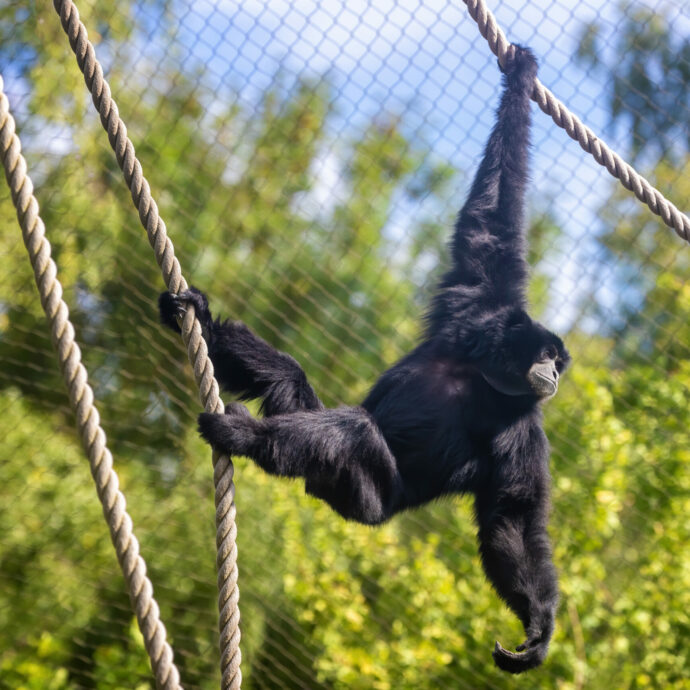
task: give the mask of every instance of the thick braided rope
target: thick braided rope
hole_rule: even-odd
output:
[[[93,392],[87,381],[87,372],[81,362],[81,353],[75,339],[67,305],[62,299],[62,288],[57,276],[57,268],[51,257],[51,247],[45,236],[45,226],[39,215],[38,203],[33,194],[33,184],[27,173],[26,161],[21,154],[21,144],[15,133],[15,125],[4,90],[3,79],[0,75],[0,154],[27,250],[29,254],[44,311],[50,323],[53,343],[58,355],[61,369],[69,394],[70,402],[75,412],[78,426],[112,539],[155,676],[157,687],[172,690],[180,688],[179,673],[173,662],[173,653],[166,640],[165,628],[160,620],[158,606],[154,598],[152,585],[146,574],[146,565],[139,553],[139,544],[133,532],[132,520],[126,511],[125,498],[119,490],[118,476],[113,469],[113,462],[94,402]]]
[[[690,242],[690,218],[680,211],[630,165],[601,140],[586,126],[537,79],[531,96],[543,111],[548,115],[590,154],[642,202],[643,202],[683,239]],[[503,65],[507,52],[513,48],[483,0],[463,0],[471,16],[477,24],[481,34],[487,41],[491,50]]]
[[[54,5],[84,78],[127,184],[168,289],[176,294],[188,288],[183,277],[164,223],[159,214],[156,202],[152,199],[149,184],[145,178],[124,124],[120,117],[109,87],[74,3],[70,0],[54,0]],[[222,683],[223,690],[239,688],[241,684],[238,575],[233,474],[233,466],[229,456],[213,453],[213,459],[216,509],[220,647]],[[201,402],[207,412],[223,413],[224,408],[199,322],[194,313],[194,308],[190,304],[181,324],[182,335],[199,389]]]

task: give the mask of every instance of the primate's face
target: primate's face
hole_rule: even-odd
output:
[[[549,345],[541,352],[539,357],[532,364],[527,372],[526,379],[534,394],[541,399],[547,399],[552,397],[557,393],[559,379],[567,364],[565,358],[554,345]]]
[[[482,373],[486,381],[494,388],[505,395],[516,396],[531,395],[543,400],[553,397],[557,392],[560,377],[570,363],[570,357],[560,338],[532,320],[527,314],[520,310],[507,320],[501,351],[493,355],[488,362],[481,364]]]

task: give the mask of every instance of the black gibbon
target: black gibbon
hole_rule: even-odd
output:
[[[561,339],[527,316],[525,291],[528,276],[524,215],[524,193],[527,184],[531,94],[538,66],[530,50],[517,46],[504,67],[504,90],[494,127],[467,201],[458,216],[451,245],[452,266],[442,279],[427,316],[423,342],[382,375],[360,406],[325,409],[297,361],[276,350],[239,322],[213,320],[205,296],[195,288],[178,295],[164,293],[159,300],[162,322],[174,329],[186,303],[192,303],[201,322],[218,382],[243,400],[261,398],[263,417],[256,420],[241,403],[230,404],[222,415],[204,413],[199,416],[199,431],[210,444],[228,453],[250,457],[268,474],[306,479],[306,492],[325,501],[344,518],[372,525],[385,521],[398,512],[449,494],[474,493],[481,563],[497,592],[522,621],[527,640],[511,653],[496,643],[493,657],[500,668],[516,674],[539,665],[547,654],[559,595],[547,531],[550,480],[548,442],[542,430],[541,403],[556,394],[559,378],[570,359]]]

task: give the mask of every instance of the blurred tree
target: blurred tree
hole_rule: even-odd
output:
[[[690,113],[690,39],[673,26],[662,9],[635,1],[626,0],[618,3],[617,20],[610,24],[613,41],[602,35],[606,30],[602,22],[596,20],[584,26],[576,54],[582,63],[606,73],[609,86],[609,105],[613,125],[621,121],[630,135],[631,154],[634,161],[643,154],[657,155],[677,161],[690,145],[690,132],[685,125]]]
[[[634,1],[619,4],[614,57],[601,41],[597,23],[588,24],[583,33],[578,53],[583,61],[609,73],[612,91],[610,109],[612,122],[630,123],[626,142],[634,157],[649,164],[648,178],[672,202],[683,208],[690,194],[690,166],[688,128],[684,126],[690,114],[690,40],[674,27],[662,10],[655,10]],[[613,323],[617,337],[616,356],[626,362],[634,359],[653,364],[660,371],[674,370],[689,354],[690,331],[687,326],[684,286],[690,276],[690,256],[678,239],[653,215],[631,198],[629,194],[616,186],[610,201],[601,208],[601,215],[609,229],[598,238],[603,250],[602,262],[615,272],[617,286],[626,309]],[[599,311],[603,321],[609,321],[604,310]]]

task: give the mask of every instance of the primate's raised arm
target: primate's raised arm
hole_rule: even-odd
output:
[[[537,70],[536,60],[529,49],[515,47],[515,53],[508,61],[504,71],[504,89],[497,115],[497,120],[486,146],[483,159],[473,182],[467,201],[459,213],[451,246],[453,265],[442,281],[440,292],[430,318],[431,323],[442,323],[455,313],[464,311],[464,295],[468,304],[480,302],[482,307],[525,306],[524,292],[527,275],[524,232],[524,195],[528,174],[528,151],[531,114],[530,99]],[[442,294],[449,289],[447,301]],[[438,307],[443,312],[434,317]]]
[[[478,224],[497,222],[507,234],[506,239],[513,233],[520,233],[523,225],[523,200],[528,174],[528,151],[531,116],[530,98],[537,70],[536,60],[529,49],[516,47],[514,57],[508,62],[504,76],[504,89],[497,115],[497,120],[486,146],[483,159],[477,172],[467,200],[460,212],[456,229],[456,241],[464,236],[464,229],[471,229]]]

